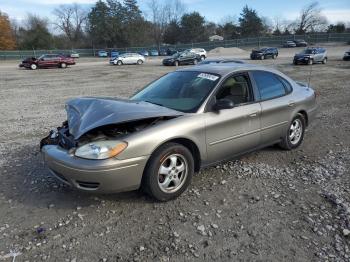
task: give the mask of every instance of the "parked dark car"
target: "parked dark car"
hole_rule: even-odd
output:
[[[159,54],[158,50],[157,50],[153,49],[155,50],[150,50],[149,53],[150,56],[159,56]]]
[[[162,49],[159,51],[159,55],[162,56],[167,56],[168,54],[166,49]]]
[[[278,50],[277,48],[273,48],[269,47],[271,48],[263,48],[256,50],[257,49],[253,49],[251,54],[250,57],[253,61],[255,59],[260,59],[262,60],[267,58],[271,58],[275,59],[278,55]]]
[[[307,48],[305,49],[301,52],[295,55],[293,61],[294,65],[301,64],[306,64],[311,65],[315,63],[320,63],[320,62],[324,64],[327,62],[327,52],[325,48],[315,47],[317,48]]]
[[[120,55],[119,51],[113,50],[110,52],[110,56],[111,58],[116,57]]]
[[[346,52],[345,51],[343,58],[344,61],[346,61],[350,60],[350,50]]]
[[[143,50],[139,52],[139,54],[145,56],[149,56],[149,52],[147,50]]]
[[[286,41],[283,45],[283,47],[292,48],[292,47],[296,47],[296,43],[293,41]]]
[[[33,57],[27,58],[20,63],[19,67],[22,67],[30,69],[35,70],[38,68],[49,68],[54,67],[65,68],[69,65],[73,65],[75,64],[75,60],[73,58],[65,56],[66,55],[50,54],[47,54],[43,55],[38,58]]]
[[[307,47],[308,45],[308,43],[304,40],[294,40],[295,43],[297,47]]]
[[[170,57],[163,60],[163,65],[174,66],[193,64],[197,64],[201,59],[200,55],[190,52],[183,52],[181,53],[177,53]]]

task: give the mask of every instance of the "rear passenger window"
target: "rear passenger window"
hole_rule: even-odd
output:
[[[285,88],[285,89],[287,93],[288,94],[292,92],[292,87],[290,83],[285,79],[281,77],[278,76],[279,80],[284,84]]]
[[[261,100],[265,100],[274,98],[282,96],[286,94],[286,91],[284,85],[280,79],[275,74],[267,72],[259,71],[253,71],[252,73],[260,93],[261,99]]]

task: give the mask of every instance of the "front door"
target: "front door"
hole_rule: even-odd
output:
[[[260,120],[261,108],[259,103],[255,101],[248,74],[236,74],[227,78],[223,83],[215,96],[215,100],[225,99],[229,99],[234,103],[234,107],[230,109],[224,109],[219,111],[211,110],[206,113],[206,138],[208,158],[209,163],[231,158],[237,155],[251,150],[258,146],[260,142]]]

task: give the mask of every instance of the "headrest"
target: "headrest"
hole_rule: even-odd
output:
[[[245,96],[246,94],[246,90],[245,86],[240,83],[236,82],[237,83],[234,83],[232,87],[230,89],[230,94],[236,96]]]

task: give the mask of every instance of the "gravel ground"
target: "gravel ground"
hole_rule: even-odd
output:
[[[39,140],[51,129],[65,120],[64,102],[70,98],[80,96],[110,96],[127,97],[145,84],[176,68],[160,66],[160,59],[149,60],[145,65],[116,67],[108,65],[105,60],[91,59],[80,59],[77,65],[67,69],[19,70],[15,62],[0,62],[0,166],[0,261],[39,261],[229,261],[350,261],[350,181],[349,177],[350,153],[350,114],[350,62],[341,61],[341,56],[348,47],[329,47],[329,62],[325,65],[313,65],[311,83],[319,93],[319,115],[309,128],[301,147],[293,151],[283,151],[276,147],[269,147],[236,160],[205,169],[195,176],[189,190],[178,199],[167,203],[156,203],[148,197],[138,192],[109,195],[94,195],[81,193],[67,187],[52,178],[44,166],[38,148]],[[276,67],[296,80],[307,81],[311,67],[291,65],[292,56],[297,49],[281,49],[279,59],[256,62]]]

